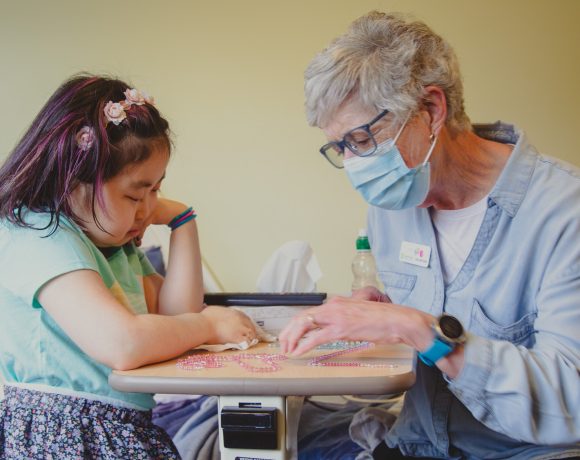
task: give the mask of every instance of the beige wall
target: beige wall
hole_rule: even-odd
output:
[[[325,275],[319,285],[320,290],[348,291],[351,276],[349,267],[357,229],[365,224],[365,206],[342,173],[331,168],[316,152],[324,140],[320,132],[307,126],[303,115],[302,73],[310,58],[334,37],[344,31],[350,21],[372,9],[408,12],[426,21],[453,44],[463,65],[467,109],[473,121],[507,120],[524,128],[541,151],[580,164],[580,93],[577,88],[580,75],[580,2],[573,0],[488,0],[484,2],[457,0],[356,0],[137,1],[133,0],[88,2],[65,0],[45,2],[0,0],[0,160],[8,153],[40,107],[61,81],[77,71],[105,72],[126,79],[155,96],[159,107],[173,125],[176,149],[164,187],[164,193],[192,204],[198,210],[203,256],[228,290],[253,290],[261,266],[279,245],[294,238],[311,242]]]

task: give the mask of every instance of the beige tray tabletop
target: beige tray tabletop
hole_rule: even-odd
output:
[[[132,392],[190,394],[221,395],[278,395],[291,396],[358,394],[387,394],[405,391],[415,382],[415,356],[413,350],[403,345],[376,345],[371,347],[343,354],[330,360],[335,363],[340,362],[347,364],[342,366],[313,366],[309,364],[312,358],[336,352],[336,349],[317,349],[297,358],[289,358],[279,361],[280,369],[273,372],[256,372],[248,370],[235,361],[224,361],[223,367],[194,370],[181,369],[176,365],[178,360],[191,354],[200,354],[209,352],[201,350],[190,351],[178,358],[128,371],[113,371],[109,378],[109,382],[116,390]],[[230,355],[271,354],[279,354],[279,348],[271,344],[262,343],[250,349],[243,351],[226,351],[219,353],[225,357]],[[245,357],[243,362],[256,367],[267,367],[265,363],[258,359],[252,359]]]

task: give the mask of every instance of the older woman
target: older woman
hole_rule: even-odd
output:
[[[344,169],[351,182],[369,204],[368,232],[385,292],[368,287],[348,298],[336,297],[295,317],[279,337],[284,351],[298,355],[322,343],[341,339],[406,344],[418,351],[416,384],[406,395],[404,407],[395,424],[388,430],[368,416],[370,426],[350,427],[355,440],[378,458],[405,456],[445,458],[503,458],[520,459],[569,458],[580,455],[580,175],[578,169],[537,153],[521,132],[509,124],[472,125],[464,111],[462,85],[457,60],[449,44],[422,23],[406,21],[398,16],[373,12],[355,21],[348,31],[312,60],[305,74],[306,105],[309,123],[321,128],[330,141],[319,150],[334,167]]]

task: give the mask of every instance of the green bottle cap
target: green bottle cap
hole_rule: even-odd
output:
[[[356,242],[356,249],[359,250],[370,250],[370,246],[366,232],[363,228],[359,232]]]

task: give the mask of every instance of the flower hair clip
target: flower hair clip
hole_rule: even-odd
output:
[[[154,105],[154,99],[144,92],[133,88],[134,89],[127,89],[124,93],[125,97],[125,101],[115,102],[109,101],[104,108],[104,113],[107,120],[107,124],[110,122],[114,123],[116,126],[126,119],[126,111],[133,105],[142,105],[146,104]]]
[[[77,133],[75,138],[77,145],[81,151],[86,151],[90,150],[93,144],[95,139],[94,130],[88,126],[83,126]]]
[[[151,104],[149,105],[154,105],[154,98],[150,96],[146,93],[136,89],[127,89],[124,93],[126,98],[125,102],[129,105],[135,104],[136,105],[142,105],[146,103]]]

